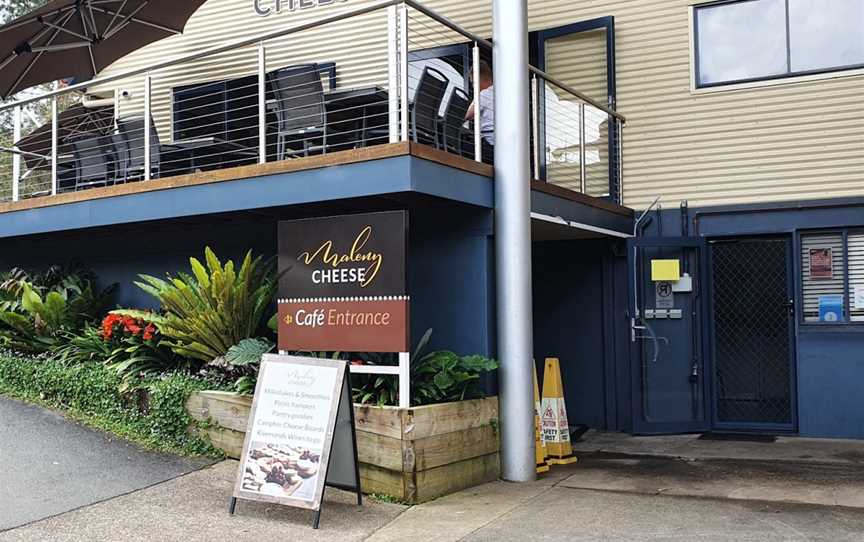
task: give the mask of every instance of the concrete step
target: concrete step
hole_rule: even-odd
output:
[[[818,463],[810,461],[786,461],[754,459],[692,459],[596,452],[579,454],[579,463],[570,466],[553,468],[553,470],[566,468],[568,476],[557,485],[571,488],[653,495],[663,495],[808,504],[826,506],[837,506],[864,509],[864,469],[855,462]]]

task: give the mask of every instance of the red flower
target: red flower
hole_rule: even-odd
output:
[[[152,340],[156,331],[155,326],[151,323],[144,328],[144,332],[142,338],[146,341]]]
[[[102,335],[104,340],[110,340],[112,337],[114,332],[115,326],[123,320],[120,316],[112,314],[108,314],[103,320],[102,325]]]

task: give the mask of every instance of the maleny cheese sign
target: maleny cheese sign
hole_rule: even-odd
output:
[[[406,283],[407,215],[406,211],[397,211],[279,222],[279,265],[281,273],[279,291],[279,349],[283,351],[299,350],[308,351],[400,352],[408,350],[408,300]]]
[[[264,17],[274,14],[278,15],[284,12],[294,12],[299,10],[303,10],[346,2],[348,0],[253,0],[253,9],[257,15]]]

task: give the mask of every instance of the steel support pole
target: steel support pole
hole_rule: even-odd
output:
[[[394,5],[387,8],[388,18],[388,111],[389,143],[396,143],[400,140],[399,123],[400,119],[399,112],[399,35],[399,14],[397,6]]]
[[[144,151],[144,180],[147,181],[151,180],[152,173],[151,168],[151,132],[152,128],[151,123],[152,114],[151,110],[152,102],[151,104],[152,81],[151,75],[148,73],[144,79],[144,115],[144,131],[143,135]]]
[[[584,102],[579,102],[579,144],[580,178],[580,192],[584,194],[587,193],[587,179],[586,156],[586,143],[585,139],[586,135],[586,108]]]
[[[17,147],[13,148],[16,152],[13,155],[12,197],[12,201],[19,201],[20,197],[21,163],[21,156]],[[13,145],[17,143],[21,138],[22,109],[20,105],[14,108],[13,113]]]
[[[58,102],[56,96],[51,99],[51,195],[57,195],[58,191]]]
[[[259,164],[263,164],[267,162],[267,95],[266,91],[267,87],[266,74],[266,48],[264,42],[258,43],[258,138],[259,156],[258,160]]]
[[[472,69],[474,109],[473,127],[474,139],[474,153],[476,162],[482,162],[482,143],[480,105],[480,73],[481,75],[480,64],[481,59],[479,45],[475,41],[472,52]]]
[[[495,244],[496,251],[498,356],[500,360],[500,397],[502,476],[505,480],[521,482],[536,479],[533,380],[533,332],[530,210],[529,107],[527,0],[493,0],[493,44],[495,123]]]
[[[399,65],[400,79],[399,83],[400,87],[400,114],[401,126],[400,139],[404,142],[409,140],[409,83],[408,42],[409,38],[408,21],[408,10],[405,4],[398,5],[399,23]]]

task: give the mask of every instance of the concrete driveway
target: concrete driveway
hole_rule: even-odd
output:
[[[0,397],[0,532],[9,529],[137,490],[193,471],[213,462],[201,459],[188,459],[145,451],[134,445],[72,422],[51,411]]]

